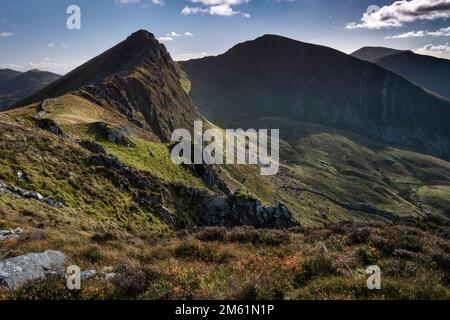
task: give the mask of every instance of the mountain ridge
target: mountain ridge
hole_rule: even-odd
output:
[[[46,71],[35,69],[24,72],[21,72],[9,69],[2,69],[0,72],[0,109],[9,107],[10,106],[19,100],[24,98],[34,93],[47,85],[60,78],[60,75]]]
[[[402,76],[414,83],[418,85],[434,92],[450,100],[450,77],[448,76],[450,73],[450,60],[426,55],[417,54],[411,51],[403,51],[395,50],[396,52],[384,55],[380,55],[373,59],[368,60],[384,68]],[[352,54],[352,55],[360,58],[364,60],[364,56],[369,56],[372,49],[369,47],[365,47]]]
[[[282,116],[357,132],[397,146],[413,147],[422,152],[450,159],[450,131],[446,123],[450,117],[450,103],[444,99],[430,94],[419,87],[390,71],[369,62],[363,61],[334,49],[301,42],[283,37],[268,35],[235,46],[222,55],[191,60],[180,63],[191,82],[191,97],[206,117],[222,126],[238,127],[241,120],[265,116]]]
[[[195,106],[182,88],[180,82],[179,75],[174,62],[164,45],[159,43],[154,35],[144,30],[139,30],[131,35],[125,40],[74,70],[54,83],[44,88],[35,94],[15,104],[14,108],[61,96],[70,93],[78,95],[104,107],[119,111],[127,117],[129,121],[152,132],[164,141],[169,141],[171,132],[178,128],[185,128],[192,131],[194,120],[202,118]]]

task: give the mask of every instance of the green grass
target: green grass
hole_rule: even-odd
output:
[[[121,146],[108,142],[103,141],[101,142],[109,154],[116,156],[124,163],[138,170],[149,172],[165,181],[176,183],[190,187],[205,189],[206,188],[200,179],[195,177],[182,166],[174,164],[171,159],[171,155],[169,145],[138,139],[132,139],[136,147],[129,147]]]

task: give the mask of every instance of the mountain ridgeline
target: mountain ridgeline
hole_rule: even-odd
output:
[[[418,85],[434,92],[450,100],[450,61],[446,59],[442,59],[430,56],[417,54],[411,51],[403,51],[385,48],[365,47],[351,54],[359,59],[369,61],[400,75],[412,82]]]
[[[0,110],[7,107],[45,87],[60,77],[59,75],[49,72],[37,70],[31,70],[24,73],[8,69],[0,70]]]
[[[172,59],[164,46],[155,39],[154,35],[144,30],[140,30],[131,35],[124,41],[95,58],[89,61],[60,79],[33,95],[17,103],[15,107],[43,101],[45,99],[58,97],[71,93],[89,100],[107,109],[118,111],[126,116],[130,122],[153,133],[163,141],[168,141],[173,130],[179,128],[193,129],[193,120],[202,118],[193,103],[181,86],[178,72]]]
[[[238,127],[244,122],[270,117],[283,117],[355,132],[383,142],[413,149],[447,159],[450,159],[450,102],[430,93],[399,76],[376,65],[353,57],[333,49],[321,46],[305,43],[274,35],[265,35],[255,40],[239,44],[220,56],[198,59],[182,62],[182,67],[191,81],[191,97],[204,115],[221,126],[230,127]]]

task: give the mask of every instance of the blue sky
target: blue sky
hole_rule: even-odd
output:
[[[175,60],[184,60],[205,55],[214,55],[222,53],[237,43],[255,38],[266,33],[279,34],[303,41],[325,45],[349,53],[363,46],[374,45],[414,50],[420,53],[450,58],[450,0],[401,0],[400,5],[394,6],[392,0],[173,0],[17,0],[0,0],[0,68],[8,67],[22,71],[37,68],[64,74],[83,62],[88,60],[126,38],[129,34],[139,29],[149,30],[164,42]],[[66,8],[70,5],[78,5],[81,10],[81,30],[68,30],[66,26],[67,15]],[[365,15],[369,7],[377,9]]]

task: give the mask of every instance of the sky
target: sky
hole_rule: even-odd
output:
[[[94,0],[0,0],[0,68],[9,68],[21,71],[39,69],[64,74],[120,42],[136,30],[144,29],[154,33],[157,38],[166,45],[174,60],[186,60],[203,56],[221,54],[238,43],[256,38],[264,34],[278,34],[302,41],[328,46],[349,53],[365,46],[385,46],[450,59],[450,0],[328,0]],[[68,6],[76,5],[80,10],[80,29],[68,29],[67,22],[73,12],[67,13]]]

